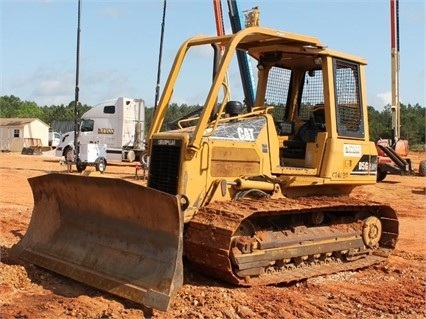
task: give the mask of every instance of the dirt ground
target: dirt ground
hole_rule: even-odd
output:
[[[400,222],[400,234],[395,251],[386,262],[358,271],[345,272],[311,279],[293,284],[250,288],[235,287],[204,276],[185,266],[184,285],[177,294],[168,313],[153,310],[94,289],[33,265],[9,256],[9,248],[19,241],[25,233],[31,216],[33,204],[32,194],[27,178],[51,172],[66,172],[66,167],[59,164],[59,160],[50,153],[39,155],[24,155],[13,153],[0,153],[0,244],[1,248],[0,277],[0,318],[218,318],[426,318],[426,196],[425,191],[426,177],[388,175],[385,181],[373,186],[358,187],[351,196],[364,199],[370,199],[388,204],[396,209]],[[134,164],[121,163],[107,166],[106,174],[135,181],[135,170]],[[414,167],[417,171],[419,161],[426,158],[424,153],[415,153],[410,156]]]

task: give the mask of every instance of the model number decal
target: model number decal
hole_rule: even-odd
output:
[[[368,171],[369,169],[369,162],[359,162],[358,165],[358,171]]]
[[[374,175],[377,169],[377,164],[372,161],[377,159],[371,158],[370,157],[370,156],[366,154],[359,159],[359,160],[354,167],[351,173],[351,175],[368,175],[372,174]]]

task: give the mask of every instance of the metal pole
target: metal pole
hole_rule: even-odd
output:
[[[74,113],[74,151],[75,149],[74,157],[74,161],[77,162],[79,157],[79,146],[78,142],[79,132],[80,121],[79,112],[79,105],[78,107],[79,101],[79,66],[80,44],[80,31],[81,33],[80,24],[81,0],[78,0],[78,17],[77,34],[77,38],[76,61],[76,71],[75,90]]]
[[[400,136],[400,113],[399,90],[399,13],[399,9],[398,0],[390,0],[391,42],[391,105],[392,119],[393,143],[395,143],[399,140]]]
[[[163,14],[161,28],[161,35],[160,39],[159,56],[158,63],[157,80],[155,98],[154,110],[155,109],[156,109],[158,103],[160,87],[161,66],[162,55],[163,43],[165,24],[166,6],[166,0],[164,0],[163,10]]]
[[[396,114],[397,121],[396,136],[396,143],[400,138],[401,128],[400,107],[400,50],[399,29],[399,0],[396,0],[396,38],[397,48],[396,55],[397,53],[396,60],[396,94],[395,92],[396,98]]]
[[[237,51],[237,57],[245,98],[245,103],[247,107],[247,111],[250,112],[254,105],[255,95],[255,91],[253,78],[250,67],[249,58],[246,52]],[[233,33],[236,33],[242,30],[240,18],[237,4],[236,0],[228,0],[229,16]]]

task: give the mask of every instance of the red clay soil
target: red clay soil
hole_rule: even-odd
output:
[[[184,276],[184,284],[174,299],[170,310],[166,313],[148,308],[108,294],[9,256],[9,248],[19,241],[25,233],[32,213],[33,199],[27,178],[53,172],[66,172],[66,166],[60,166],[58,158],[46,153],[42,155],[24,155],[13,153],[0,153],[0,244],[1,248],[0,277],[0,318],[215,318],[426,318],[426,209],[425,177],[389,175],[384,181],[376,185],[357,188],[351,196],[362,199],[369,199],[390,205],[396,209],[400,223],[399,239],[395,251],[387,261],[369,268],[313,278],[293,284],[244,288],[234,286],[205,276],[186,266]],[[140,183],[145,182],[135,180],[135,164],[121,163],[107,166],[106,174]],[[414,168],[418,169],[419,161],[425,158],[425,153],[416,153],[411,156]]]

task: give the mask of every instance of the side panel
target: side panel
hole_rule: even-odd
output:
[[[257,175],[260,171],[260,158],[255,149],[255,144],[251,148],[241,147],[237,144],[228,146],[216,146],[212,145],[211,168],[211,176],[214,178],[232,177],[246,175]]]
[[[377,163],[377,154],[375,146],[373,142],[339,139],[334,140],[332,139],[327,142],[325,156],[320,174],[320,176],[325,178],[331,182],[349,182],[347,183],[358,182],[361,184],[372,184],[376,183]]]

